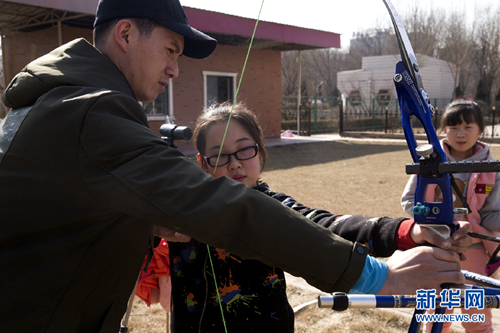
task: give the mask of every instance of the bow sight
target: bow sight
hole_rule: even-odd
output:
[[[168,143],[172,148],[178,148],[174,141],[177,140],[182,140],[189,141],[192,137],[192,131],[189,127],[185,126],[178,126],[173,123],[169,116],[166,116],[166,122],[160,128],[161,139]]]

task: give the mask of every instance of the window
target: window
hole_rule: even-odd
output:
[[[388,105],[391,99],[391,95],[389,90],[384,89],[380,89],[376,97],[377,104],[384,107]]]
[[[349,95],[348,97],[348,104],[352,106],[360,106],[362,101],[361,92],[358,90],[352,90]]]
[[[147,116],[148,120],[165,120],[165,116],[169,115],[172,120],[174,120],[173,107],[173,90],[172,79],[169,79],[169,84],[165,87],[165,91],[157,96],[157,97],[153,102],[142,105]]]
[[[236,81],[237,73],[213,72],[207,71],[203,71],[204,85],[204,106],[205,108],[215,103],[220,103],[228,101],[233,101],[235,96],[236,88]]]

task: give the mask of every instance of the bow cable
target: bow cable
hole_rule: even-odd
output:
[[[264,0],[262,0],[259,12],[255,25],[254,30],[250,42],[247,53],[244,63],[237,88],[227,123],[220,147],[217,159],[212,177],[216,175],[215,174],[225,139],[233,112],[242,80],[253,42],[260,17],[264,2]],[[207,243],[208,258],[209,258],[215,285],[215,288],[224,326],[225,332],[227,333],[227,329],[225,320],[221,301],[221,297],[219,291],[217,283],[215,271],[212,260],[210,252],[210,248]]]

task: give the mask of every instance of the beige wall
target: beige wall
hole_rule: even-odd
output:
[[[253,49],[250,54],[237,100],[243,102],[258,115],[266,137],[279,137],[281,128],[281,55],[279,51],[272,51]],[[195,122],[203,107],[204,102],[203,91],[203,71],[211,71],[239,73],[237,79],[238,84],[247,52],[247,48],[219,45],[214,53],[207,59],[199,60],[183,57],[179,58],[179,77],[173,81],[173,91],[174,113],[178,125],[194,127]],[[58,46],[58,39],[57,26],[44,30],[7,36],[2,39],[5,81],[9,82],[26,64],[50,51]],[[83,37],[92,42],[92,31],[88,29],[80,29],[62,25],[62,39],[64,44],[75,38]],[[151,122],[151,127],[157,134],[162,122]]]

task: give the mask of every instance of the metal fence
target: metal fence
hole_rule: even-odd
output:
[[[306,135],[328,133],[339,133],[339,113],[340,108],[339,104],[340,98],[336,97],[320,97],[316,96],[312,97],[305,96],[301,97],[300,118],[300,135]],[[297,97],[293,96],[284,96],[282,99],[282,111],[281,124],[282,130],[290,130],[296,133],[297,129]]]
[[[342,99],[338,97],[303,96],[301,100],[300,115],[300,135],[304,135],[345,132],[349,131],[368,132],[402,133],[402,126],[398,100],[393,98],[364,98],[354,97]],[[281,126],[282,130],[290,130],[297,134],[297,96],[282,96],[282,118]],[[477,101],[483,112],[485,125],[493,127],[500,121],[500,105],[495,107],[498,102],[486,101]],[[443,112],[452,99],[431,99],[431,104],[436,108],[436,113],[433,119],[434,126],[437,130]],[[418,119],[413,118],[412,123],[415,133],[425,133]]]
[[[344,118],[344,131],[367,131],[393,133],[402,131],[401,117],[398,99],[390,98],[346,98],[345,102],[343,120]],[[433,119],[433,123],[435,128],[439,127],[440,116],[445,108],[453,99],[432,99],[431,104],[436,108],[436,113]],[[423,127],[415,117],[412,124],[416,134],[421,130],[423,134]]]

